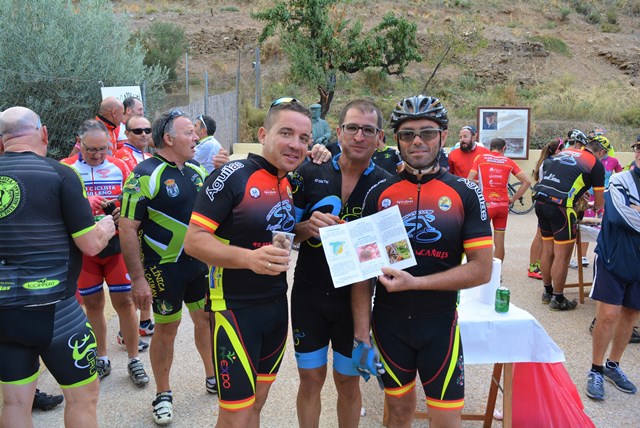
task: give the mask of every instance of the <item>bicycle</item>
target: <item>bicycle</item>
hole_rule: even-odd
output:
[[[521,215],[527,214],[533,210],[534,206],[533,194],[530,186],[523,195],[517,200],[513,204],[509,204],[509,211],[513,212],[514,214]],[[508,189],[509,197],[511,197],[517,192],[519,188],[522,184],[521,182],[515,182],[513,183],[508,183]]]

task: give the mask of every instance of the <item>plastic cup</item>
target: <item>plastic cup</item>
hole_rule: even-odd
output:
[[[294,241],[295,235],[296,234],[282,231],[272,231],[272,242],[273,246],[284,249],[288,250],[290,254]]]

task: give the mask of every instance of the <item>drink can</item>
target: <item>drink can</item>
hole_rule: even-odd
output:
[[[505,287],[499,287],[496,291],[495,307],[495,311],[500,313],[504,313],[508,312],[509,308],[510,298],[510,290]]]

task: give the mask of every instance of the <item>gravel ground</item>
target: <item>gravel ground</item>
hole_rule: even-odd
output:
[[[540,303],[541,281],[527,278],[525,271],[528,264],[529,245],[535,231],[536,219],[534,213],[522,216],[510,215],[507,233],[507,254],[502,273],[503,283],[511,289],[512,302],[535,316],[565,353],[566,359],[565,365],[579,391],[587,413],[598,427],[640,427],[640,408],[637,396],[625,394],[606,384],[606,401],[594,402],[585,396],[586,376],[591,364],[591,337],[587,329],[594,313],[595,305],[589,298],[574,311],[564,313],[552,312]],[[218,412],[217,398],[204,391],[204,371],[192,341],[193,327],[187,316],[181,326],[177,341],[172,376],[175,416],[171,427],[196,427],[213,426]],[[104,427],[153,427],[151,404],[155,389],[153,381],[145,388],[137,388],[129,381],[126,370],[126,353],[116,342],[117,318],[112,317],[109,322],[109,354],[112,361],[113,373],[103,381],[98,411],[100,424]],[[267,427],[297,427],[295,400],[298,381],[292,348],[290,344],[277,380],[274,384],[262,415],[262,426]],[[491,365],[468,365],[466,369],[466,411],[481,412],[489,386]],[[361,420],[361,427],[381,427],[383,395],[374,381],[362,385],[363,399],[367,414]],[[335,389],[330,378],[323,389],[323,409],[320,425],[324,427],[337,427],[335,408]],[[640,344],[630,344],[621,364],[630,379],[640,382]],[[62,406],[49,412],[34,411],[34,426],[39,427],[62,426]],[[46,369],[39,380],[39,387],[50,393],[59,393],[59,389]],[[141,354],[141,358],[150,374],[149,356],[147,352]],[[568,282],[577,282],[577,270],[570,269]],[[577,287],[566,291],[568,298],[578,298]],[[480,427],[481,422],[463,422],[463,427]],[[425,421],[416,421],[413,426],[429,426]],[[591,268],[584,272],[590,281]],[[493,427],[502,426],[500,422],[494,420]],[[593,244],[587,254],[592,258]],[[419,406],[424,407],[424,401],[420,398]]]

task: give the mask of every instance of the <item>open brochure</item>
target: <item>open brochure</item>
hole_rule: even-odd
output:
[[[320,228],[320,237],[333,282],[336,288],[382,275],[381,267],[385,266],[397,269],[404,269],[417,264],[398,206],[394,206],[370,216],[342,224]]]

